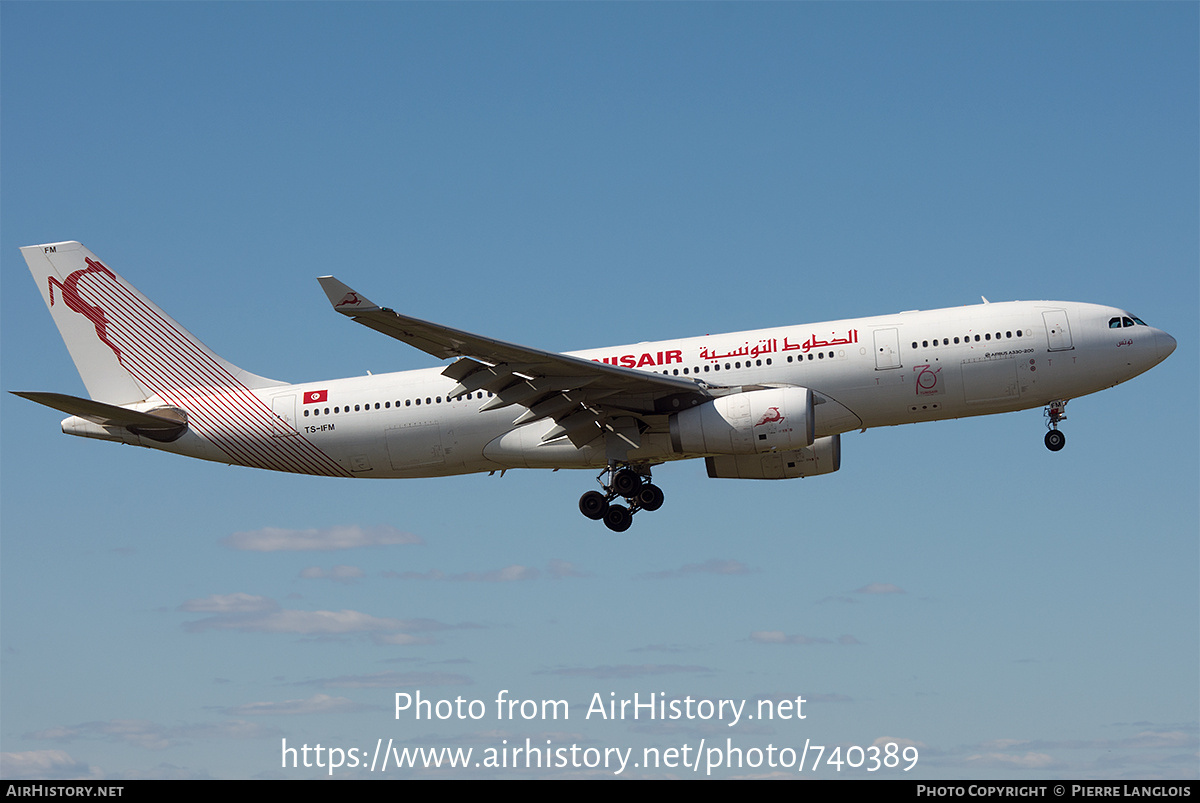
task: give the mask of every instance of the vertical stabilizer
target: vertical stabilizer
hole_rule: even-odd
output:
[[[249,373],[220,358],[79,243],[72,241],[23,247],[22,252],[91,398],[115,405],[131,404],[156,396],[164,399],[182,392],[191,393],[228,388],[252,389],[286,384]]]

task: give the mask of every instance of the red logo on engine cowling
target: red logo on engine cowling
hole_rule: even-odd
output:
[[[778,407],[772,407],[767,410],[759,421],[754,425],[755,427],[769,423],[777,423],[783,421],[785,417],[780,412]]]

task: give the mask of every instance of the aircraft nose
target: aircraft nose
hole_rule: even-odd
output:
[[[1159,361],[1165,360],[1176,348],[1177,344],[1176,340],[1170,335],[1163,331],[1158,330],[1155,337],[1156,353]]]

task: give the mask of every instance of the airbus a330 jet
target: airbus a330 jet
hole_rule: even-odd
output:
[[[665,495],[651,480],[652,467],[674,460],[703,458],[712,478],[783,479],[832,473],[841,466],[841,434],[876,427],[1045,407],[1047,447],[1056,452],[1066,444],[1060,425],[1067,401],[1127,381],[1164,360],[1177,347],[1174,338],[1122,309],[1076,302],[1016,301],[781,327],[559,354],[530,348],[413,318],[378,305],[331,276],[318,278],[335,311],[449,363],[444,367],[290,385],[250,373],[217,356],[77,241],[21,248],[91,398],[33,391],[16,394],[69,414],[61,428],[68,434],[132,444],[218,462],[295,473],[343,477],[413,478],[524,468],[599,469],[598,487],[579,498],[580,512],[618,532],[628,529],[635,514],[660,508]]]

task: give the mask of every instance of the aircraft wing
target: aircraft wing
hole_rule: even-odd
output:
[[[567,355],[530,348],[406,316],[377,305],[330,275],[318,279],[335,310],[362,324],[404,342],[441,359],[458,358],[441,373],[460,383],[449,393],[451,397],[484,389],[496,395],[481,406],[482,411],[516,404],[526,409],[515,423],[519,424],[550,417],[559,425],[542,438],[547,441],[566,436],[578,447],[605,433],[623,429],[614,422],[619,418],[666,414],[720,394],[725,388],[693,379],[635,370]],[[629,441],[628,426],[622,437]]]

